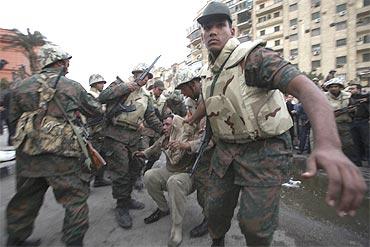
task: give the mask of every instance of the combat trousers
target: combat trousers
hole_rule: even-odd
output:
[[[361,166],[361,158],[359,154],[357,153],[357,149],[355,149],[350,127],[351,123],[344,122],[342,123],[337,123],[337,126],[340,138],[342,145],[342,150],[345,155],[354,163],[359,166]]]
[[[182,223],[185,214],[186,196],[190,194],[194,191],[192,179],[191,179],[189,173],[169,172],[166,167],[162,168],[155,168],[147,171],[144,175],[144,182],[146,187],[149,194],[156,203],[158,207],[161,211],[167,211],[170,209],[171,213],[172,223],[176,225]],[[168,191],[169,206],[164,195],[163,191]]]
[[[134,184],[137,179],[140,175],[143,165],[143,163],[138,159],[133,159],[132,156],[133,152],[138,150],[137,146],[128,146],[124,144],[114,140],[110,138],[105,138],[104,145],[105,152],[108,168],[111,172],[112,186],[112,192],[113,198],[118,199],[130,199]]]
[[[209,216],[208,221],[209,232],[212,239],[224,237],[230,228],[233,215],[240,193],[240,206],[238,214],[238,219],[241,230],[245,237],[248,246],[269,246],[272,241],[274,231],[277,229],[278,223],[279,202],[280,194],[280,186],[264,187],[242,186],[234,184],[234,172],[231,166],[222,179],[212,171],[209,181],[208,206],[208,212]]]
[[[62,240],[67,244],[83,238],[89,226],[88,215],[89,211],[87,201],[89,194],[89,186],[87,182],[81,180],[79,176],[75,174],[68,174],[68,175],[44,177],[32,178],[34,177],[17,177],[17,191],[9,203],[6,210],[7,224],[7,231],[10,239],[25,240],[32,234],[35,220],[43,203],[44,196],[49,186],[51,186],[55,197],[58,203],[62,204],[65,209],[65,213],[62,232],[63,232]]]

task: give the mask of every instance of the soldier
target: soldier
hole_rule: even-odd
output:
[[[107,116],[114,112],[106,126],[104,147],[107,151],[105,152],[107,163],[112,175],[112,190],[113,198],[117,200],[117,203],[115,212],[117,221],[120,226],[127,229],[132,227],[132,219],[129,213],[129,209],[143,209],[146,205],[131,198],[132,189],[135,182],[140,175],[143,164],[140,160],[133,157],[132,154],[142,148],[140,126],[145,119],[146,123],[158,133],[162,132],[162,124],[155,114],[153,104],[149,97],[142,88],[153,75],[149,73],[142,81],[136,81],[124,82],[118,78],[104,90],[103,90],[99,96],[100,101],[107,104]],[[145,64],[140,64],[132,70],[134,79],[137,79],[144,71],[147,68]],[[118,106],[118,110],[112,109]]]
[[[348,157],[358,166],[362,165],[361,159],[355,148],[350,129],[352,119],[349,111],[345,111],[341,113],[337,113],[335,119],[339,134],[340,139],[342,144],[342,149],[344,153]],[[329,92],[324,92],[328,100],[334,111],[344,109],[348,107],[350,102],[351,95],[352,94],[344,91],[344,80],[340,78],[334,78],[326,82],[326,88]]]
[[[165,89],[163,81],[158,80],[154,82],[152,90],[153,96],[153,105],[155,108],[157,112],[159,118],[162,118],[163,116],[163,112],[166,101],[166,97],[162,94]]]
[[[203,210],[203,214],[204,218],[200,225],[193,228],[190,232],[190,237],[200,237],[208,233],[208,224],[206,207],[207,195],[208,173],[210,161],[211,156],[214,149],[209,147],[209,148],[204,154],[200,163],[200,165],[195,172],[194,177],[194,185],[197,191],[197,200],[199,204]],[[196,111],[198,105],[201,100],[201,78],[189,69],[182,69],[178,71],[176,77],[176,81],[177,81],[175,89],[180,90],[183,95],[187,97],[185,101],[186,106],[188,111],[187,115],[190,116]],[[203,133],[199,133],[199,137],[197,141],[184,143],[179,142],[171,145],[175,148],[179,148],[191,151],[194,153],[197,151],[196,148],[198,143],[195,142],[201,142],[201,137]],[[204,126],[198,126],[198,130],[202,131]]]
[[[104,139],[103,130],[104,132],[104,116],[102,115],[95,118],[87,118],[87,125],[89,133],[89,137],[95,149],[100,153],[102,152],[102,148]],[[90,88],[89,93],[97,99],[101,91],[103,91],[104,85],[106,82],[102,76],[98,74],[94,74],[89,77],[89,82]],[[111,181],[107,180],[104,176],[104,172],[105,168],[103,167],[97,171],[94,180],[93,186],[96,187],[108,186],[111,185]],[[103,110],[105,110],[105,106],[103,106]]]
[[[190,119],[189,124],[207,114],[216,144],[212,157],[208,196],[208,224],[213,246],[224,245],[224,238],[229,228],[240,193],[239,225],[244,235],[248,246],[259,245],[270,245],[275,230],[278,224],[278,213],[281,184],[287,179],[291,164],[291,142],[287,132],[292,125],[292,121],[287,110],[281,91],[292,95],[302,102],[308,115],[314,131],[315,148],[309,157],[307,171],[301,175],[306,178],[312,178],[320,167],[327,171],[329,182],[326,200],[329,205],[336,207],[338,213],[341,217],[347,214],[354,215],[362,200],[366,189],[366,185],[359,169],[343,154],[332,111],[325,97],[311,81],[271,49],[265,48],[263,41],[250,41],[241,44],[234,36],[235,32],[229,8],[225,4],[218,2],[210,2],[197,20],[201,27],[203,41],[208,51],[208,70],[202,84],[203,101]]]
[[[336,70],[332,69],[333,70],[330,70],[328,74],[325,78],[324,83],[334,78],[335,78],[335,76]]]
[[[102,113],[101,105],[78,83],[65,77],[68,72],[69,62],[72,56],[54,46],[46,45],[40,48],[41,72],[17,84],[12,92],[10,115],[10,121],[12,125],[16,125],[16,132],[13,139],[13,143],[16,148],[16,184],[17,192],[9,203],[6,210],[8,235],[7,246],[22,246],[27,244],[34,245],[40,243],[27,243],[26,239],[30,236],[33,230],[35,220],[38,214],[48,187],[52,187],[56,199],[65,209],[62,240],[69,246],[82,246],[84,236],[88,228],[88,208],[87,201],[89,194],[89,175],[83,174],[83,166],[81,160],[81,148],[71,127],[64,117],[62,112],[56,103],[55,97],[57,97],[68,116],[73,122],[76,118],[75,112],[79,111],[86,116],[91,117]]]
[[[182,224],[185,212],[186,196],[193,191],[193,182],[190,176],[187,172],[192,163],[192,155],[183,150],[170,148],[171,142],[176,141],[186,142],[192,139],[195,132],[195,128],[183,122],[183,117],[171,115],[164,120],[163,127],[165,134],[160,138],[150,147],[142,152],[135,153],[136,156],[148,158],[162,149],[166,156],[166,167],[154,168],[147,171],[144,175],[144,183],[149,194],[156,203],[158,207],[151,215],[144,219],[145,224],[149,224],[157,221],[171,212],[171,220],[172,222],[170,238],[168,244],[170,246],[178,246],[182,240]],[[168,203],[163,193],[164,189],[168,191]]]

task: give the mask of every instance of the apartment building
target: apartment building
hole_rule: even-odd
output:
[[[331,69],[338,71],[336,75],[344,78],[348,81],[359,82],[364,86],[369,86],[370,72],[370,0],[334,0],[330,1],[310,0],[232,0],[223,2],[229,6],[237,36],[241,42],[251,39],[263,39],[267,42],[266,46],[278,51],[293,64],[297,65],[299,69],[307,73],[312,72],[318,75],[326,76]],[[185,63],[189,65],[200,63],[206,59],[206,52],[200,41],[200,29],[196,22],[196,18],[202,13],[204,6],[198,13],[192,26],[188,31],[188,35],[190,52]]]

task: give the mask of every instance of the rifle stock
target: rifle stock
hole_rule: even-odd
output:
[[[189,173],[190,173],[190,176],[193,176],[199,165],[201,159],[211,139],[212,135],[212,131],[209,120],[207,117],[206,123],[205,134],[204,134],[202,142],[199,148],[196,153],[197,158],[196,159]]]
[[[106,165],[106,161],[104,159],[96,149],[95,149],[90,141],[86,141],[86,144],[88,152],[90,156],[93,167],[97,170],[98,170],[104,166]]]

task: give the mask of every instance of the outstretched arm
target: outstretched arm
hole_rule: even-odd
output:
[[[328,205],[335,207],[339,216],[344,216],[348,214],[354,217],[356,209],[361,205],[367,187],[363,177],[360,171],[344,154],[341,148],[341,144],[337,130],[333,110],[324,95],[306,76],[299,75],[290,81],[287,88],[287,92],[297,98],[303,103],[304,109],[310,120],[313,131],[315,147],[307,161],[307,171],[301,175],[305,178],[310,178],[315,176],[318,168],[323,168],[327,173],[329,181],[326,201]]]

